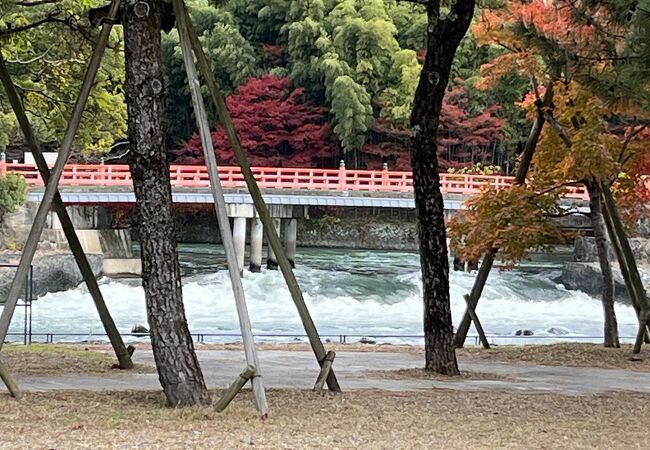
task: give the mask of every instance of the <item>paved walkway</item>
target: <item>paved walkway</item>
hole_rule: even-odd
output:
[[[403,391],[437,388],[470,391],[494,390],[539,393],[553,392],[571,395],[592,394],[614,391],[630,391],[650,393],[650,374],[620,370],[587,368],[576,368],[503,363],[471,360],[460,360],[460,369],[506,376],[508,380],[467,380],[449,381],[406,379],[388,379],[375,377],[367,371],[422,367],[422,356],[406,353],[370,352],[339,352],[333,365],[343,390],[372,389]],[[115,374],[96,376],[79,375],[55,376],[34,376],[19,378],[19,384],[26,391],[76,390],[112,391],[119,390],[160,390],[157,374],[136,374],[125,372],[116,372]],[[260,351],[260,362],[267,388],[292,388],[307,389],[312,388],[318,373],[318,366],[312,353],[295,351]],[[210,388],[222,388],[228,386],[245,367],[245,359],[242,351],[197,351],[206,381]],[[151,351],[138,350],[134,356],[135,363],[154,365]]]

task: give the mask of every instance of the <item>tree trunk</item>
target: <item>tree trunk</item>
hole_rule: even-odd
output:
[[[448,253],[447,249],[443,198],[440,188],[437,153],[437,134],[442,103],[448,81],[455,52],[473,17],[474,0],[458,0],[446,18],[440,18],[440,5],[438,1],[432,1],[427,4],[428,26],[427,51],[415,97],[411,120],[412,135],[411,142],[411,156],[423,286],[425,349],[426,369],[448,375],[458,375],[459,371],[453,345],[453,330],[450,305]]]
[[[591,221],[603,279],[602,303],[604,312],[604,347],[620,348],[617,321],[614,308],[614,282],[613,275],[608,253],[605,223],[604,221],[601,203],[601,191],[599,183],[591,181],[586,183],[590,198]]]
[[[209,396],[188,329],[182,297],[180,272],[176,247],[176,234],[172,212],[172,201],[169,169],[166,160],[164,125],[164,91],[160,45],[160,0],[140,1],[126,9],[124,17],[124,27],[126,78],[125,89],[127,105],[130,149],[130,166],[137,203],[137,209],[140,226],[140,237],[142,261],[142,277],[153,352],[161,383],[169,405],[180,406],[209,403]]]

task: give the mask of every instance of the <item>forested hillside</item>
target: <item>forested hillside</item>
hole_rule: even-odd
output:
[[[337,166],[341,158],[350,167],[408,169],[409,118],[423,58],[427,26],[423,6],[411,1],[382,0],[188,0],[188,5],[218,81],[230,96],[228,101],[243,143],[254,164],[282,166]],[[543,55],[524,54],[500,35],[497,22],[489,23],[510,6],[538,12],[550,20],[528,30],[522,41],[563,25],[553,20],[545,1],[507,2],[492,0],[482,2],[470,30],[459,48],[441,115],[438,145],[441,169],[476,164],[501,166],[502,171],[510,173],[529,132],[530,120],[525,117],[530,104],[531,80],[528,73],[543,62]],[[104,5],[104,0],[26,2],[7,0],[0,7],[0,32],[1,50],[41,140],[56,143],[62,136],[97,29],[88,22],[88,9]],[[108,151],[115,140],[126,137],[126,109],[123,100],[124,72],[122,30],[116,26],[75,145],[76,158]],[[175,28],[162,38],[167,100],[167,140],[171,160],[186,163],[202,163],[199,139],[193,138],[195,125]],[[0,149],[21,140],[4,92],[0,92]],[[232,164],[232,154],[220,131],[214,130],[215,147],[221,163]]]
[[[309,0],[299,1],[279,0],[193,1],[191,12],[208,53],[212,56],[215,75],[227,91],[236,91],[229,101],[235,117],[248,110],[254,113],[241,122],[242,141],[256,162],[274,165],[336,165],[342,157],[350,167],[380,168],[386,162],[391,169],[409,169],[406,142],[410,134],[408,123],[420,71],[426,32],[426,17],[422,6],[409,2],[373,0]],[[470,162],[501,163],[514,153],[522,134],[522,114],[516,105],[527,86],[524,80],[513,75],[487,92],[479,91],[475,85],[480,66],[500,50],[486,47],[479,49],[470,34],[462,45],[441,118],[440,154],[444,168]],[[164,41],[168,90],[169,143],[179,161],[196,163],[202,159],[198,138],[191,139],[194,122],[184,78],[176,33],[170,33]],[[215,140],[221,162],[232,161],[227,146],[217,132]],[[260,97],[266,84],[269,91]]]

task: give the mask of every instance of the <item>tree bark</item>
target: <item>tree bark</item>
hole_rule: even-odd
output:
[[[139,221],[142,262],[142,277],[153,352],[161,384],[170,406],[183,406],[209,403],[209,396],[188,329],[182,297],[181,282],[176,243],[176,233],[172,212],[172,200],[169,170],[166,160],[164,125],[164,88],[161,61],[160,37],[161,0],[148,0],[127,6],[124,16],[124,27],[126,78],[125,89],[127,105],[130,152],[130,169],[132,175]]]
[[[620,347],[617,322],[614,306],[614,282],[613,275],[608,253],[606,231],[602,209],[600,184],[595,181],[590,181],[586,183],[590,199],[590,213],[592,225],[598,256],[603,279],[602,303],[604,312],[604,346],[618,348]]]
[[[427,51],[415,97],[411,120],[412,135],[411,142],[411,154],[423,287],[425,346],[425,369],[448,375],[460,375],[453,345],[453,330],[450,306],[449,279],[449,267],[444,218],[444,207],[438,172],[437,145],[437,133],[441,108],[456,50],[468,28],[474,13],[474,0],[458,0],[444,19],[440,15],[440,1],[431,1],[427,3],[428,28]]]

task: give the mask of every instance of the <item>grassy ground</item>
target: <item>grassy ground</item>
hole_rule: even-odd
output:
[[[567,397],[556,395],[529,395],[506,393],[468,393],[433,390],[419,393],[397,393],[364,391],[322,396],[306,391],[269,391],[270,418],[262,423],[251,404],[250,394],[246,392],[237,397],[225,413],[219,414],[209,407],[174,409],[164,407],[162,395],[155,393],[66,393],[27,394],[21,402],[0,394],[2,448],[166,448],[274,449],[289,448],[391,449],[450,448],[467,449],[496,448],[646,448],[648,428],[634,425],[634,417],[648,417],[650,413],[650,395],[619,393],[599,396]]]
[[[459,350],[457,353],[460,358],[478,358],[495,361],[516,362],[524,362],[545,365],[584,367],[613,368],[635,371],[650,372],[650,348],[646,345],[638,355],[632,354],[632,345],[623,345],[620,349],[606,348],[597,344],[569,343],[542,345],[500,346],[487,350],[477,347],[469,347]]]
[[[374,378],[404,380],[420,379],[423,380],[436,380],[449,382],[469,380],[512,380],[512,378],[490,373],[477,372],[473,371],[461,371],[460,377],[442,375],[437,373],[428,371],[422,368],[410,368],[408,369],[386,370],[370,370],[363,372],[369,377]]]
[[[20,376],[39,375],[86,374],[101,374],[119,372],[114,366],[116,362],[115,356],[110,351],[110,347],[96,348],[89,348],[79,345],[32,344],[28,346],[12,344],[6,344],[2,349],[0,357],[9,370],[11,374]],[[156,370],[145,365],[136,365],[135,371],[139,373],[147,373]]]

